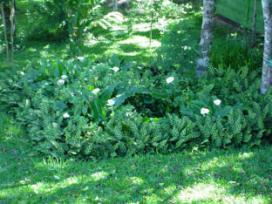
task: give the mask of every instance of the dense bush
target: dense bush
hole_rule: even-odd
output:
[[[85,0],[81,1],[75,0],[46,0],[42,3],[34,3],[31,8],[28,8],[27,19],[30,26],[27,30],[27,36],[28,40],[32,40],[57,41],[70,39],[75,40],[81,39],[87,31],[91,21],[93,20],[96,9],[98,9],[99,1],[95,0]]]
[[[21,72],[6,79],[0,85],[1,104],[5,106],[14,113],[16,118],[28,131],[30,140],[39,152],[57,157],[75,156],[81,158],[100,158],[158,152],[166,153],[190,148],[240,146],[244,144],[254,146],[271,139],[272,112],[271,93],[264,95],[259,94],[259,78],[257,72],[249,72],[246,66],[237,72],[231,69],[211,69],[207,76],[200,79],[174,73],[161,74],[156,76],[150,71],[137,66],[126,65],[120,67],[117,60],[112,60],[105,64],[94,64],[82,58],[65,61],[53,61],[43,60],[37,64],[29,65],[26,72]]]

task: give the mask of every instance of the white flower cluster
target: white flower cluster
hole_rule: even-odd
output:
[[[209,114],[210,110],[207,108],[201,108],[200,113],[202,114],[200,115],[205,115]]]
[[[112,69],[115,73],[119,71],[121,69],[118,67],[113,67]]]
[[[214,105],[219,106],[221,105],[222,101],[219,99],[217,99],[213,101]]]
[[[95,96],[96,95],[100,92],[100,89],[98,88],[94,88],[96,89],[92,90],[92,92]]]
[[[57,83],[60,87],[61,86],[65,84],[66,80],[68,80],[68,76],[67,75],[63,75],[62,74],[61,79],[58,80]]]
[[[114,106],[116,104],[116,100],[123,95],[121,94],[118,95],[114,98],[108,100],[107,103],[108,106]]]
[[[167,85],[168,84],[172,83],[175,79],[174,77],[168,77],[166,80]]]
[[[66,119],[70,118],[69,112],[68,114],[67,112],[63,114],[63,118]]]
[[[203,107],[203,109],[202,107],[200,111],[201,115],[203,115],[204,116],[209,114],[210,112],[211,111],[207,108]],[[213,102],[214,105],[219,106],[221,105],[222,101],[219,99],[215,99]]]
[[[107,105],[110,106],[114,106],[115,104],[115,99],[110,99],[107,101]]]

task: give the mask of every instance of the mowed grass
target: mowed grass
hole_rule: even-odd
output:
[[[111,159],[103,161],[84,161],[44,159],[32,153],[30,145],[26,143],[23,136],[24,134],[12,120],[7,120],[1,124],[5,124],[5,130],[6,138],[1,132],[0,157],[0,203],[127,203],[233,203],[272,203],[272,147],[264,147],[259,149],[223,150],[184,152],[178,154],[164,155],[149,155]],[[6,117],[2,113],[2,119]]]

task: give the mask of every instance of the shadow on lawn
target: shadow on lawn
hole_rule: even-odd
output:
[[[248,150],[231,152],[219,151],[193,154],[185,153],[184,155],[178,154],[167,155],[163,156],[159,155],[151,155],[132,158],[127,158],[111,159],[106,161],[94,162],[80,162],[70,161],[64,162],[32,160],[24,159],[15,166],[5,172],[0,172],[0,177],[5,179],[1,180],[0,201],[12,202],[25,200],[33,203],[40,202],[44,203],[59,202],[83,202],[106,203],[126,203],[131,202],[138,203],[155,203],[202,202],[212,203],[215,202],[221,203],[235,201],[241,203],[250,203],[255,201],[251,199],[265,199],[268,203],[272,195],[272,167],[271,148],[266,148],[263,150],[256,150],[252,152]]]

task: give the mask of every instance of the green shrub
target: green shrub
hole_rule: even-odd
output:
[[[205,78],[199,79],[175,73],[165,75],[161,74],[154,76],[152,72],[137,66],[119,66],[118,60],[111,60],[107,63],[101,64],[94,64],[85,59],[79,59],[51,61],[43,60],[36,64],[29,65],[27,71],[11,76],[0,83],[0,103],[15,114],[16,119],[27,131],[34,148],[46,155],[51,155],[55,157],[76,157],[84,159],[95,159],[144,153],[163,153],[179,151],[185,149],[211,147],[221,148],[246,145],[252,146],[259,145],[263,142],[271,140],[272,110],[271,100],[272,96],[271,92],[265,95],[259,95],[259,77],[257,72],[249,71],[248,67],[243,67],[238,71],[223,68],[211,69]]]
[[[51,41],[57,41],[57,42],[70,39],[72,42],[76,40],[82,39],[86,33],[86,27],[88,27],[93,19],[95,15],[94,16],[95,9],[100,8],[96,5],[98,5],[99,1],[93,0],[86,0],[82,1],[74,0],[46,0],[42,3],[34,3],[27,13],[29,27],[27,30],[27,36],[28,40],[35,40],[42,41],[40,40]]]

